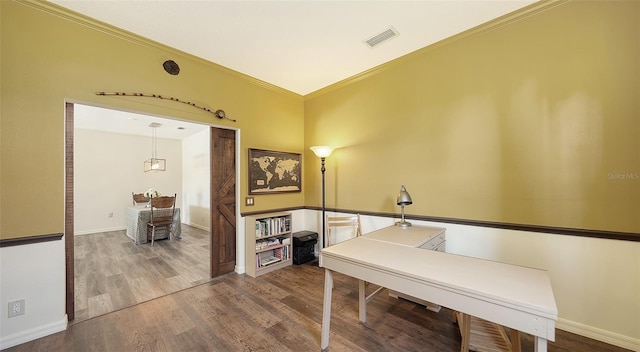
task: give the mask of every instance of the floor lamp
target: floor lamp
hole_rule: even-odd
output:
[[[325,238],[326,234],[325,229],[325,176],[325,158],[329,156],[335,148],[328,146],[313,146],[309,148],[314,152],[317,157],[321,158],[322,187],[322,238],[321,249],[325,247]]]

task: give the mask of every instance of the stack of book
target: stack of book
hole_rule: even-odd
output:
[[[276,248],[271,251],[264,252],[256,254],[256,267],[258,268],[267,266],[272,264],[290,259],[290,246],[281,246],[283,247]]]
[[[258,251],[271,247],[278,246],[283,243],[277,238],[270,238],[264,240],[256,241],[256,251]],[[288,240],[288,239],[289,238],[285,239]]]
[[[256,221],[256,239],[261,237],[270,236],[276,234],[290,231],[290,217],[286,217],[279,217],[264,219],[260,219]]]

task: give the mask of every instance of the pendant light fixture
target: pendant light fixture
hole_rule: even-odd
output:
[[[154,122],[149,125],[152,129],[152,139],[151,158],[145,161],[144,162],[144,172],[153,172],[166,171],[166,159],[159,159],[156,157],[157,143],[156,133],[156,129],[162,125],[159,123]]]

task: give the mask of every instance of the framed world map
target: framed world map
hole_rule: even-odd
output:
[[[250,148],[248,161],[249,171],[249,194],[264,194],[288,192],[301,192],[301,154],[255,149]]]

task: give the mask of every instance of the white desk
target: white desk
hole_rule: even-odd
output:
[[[132,206],[127,208],[127,227],[126,234],[129,238],[133,239],[136,245],[147,243],[147,222],[149,222],[151,217],[151,210],[149,207],[141,206]],[[179,208],[175,208],[173,220],[173,238],[177,239],[181,237],[181,229],[180,210]],[[156,239],[168,238],[167,234],[160,233],[156,235]]]
[[[426,249],[431,250],[436,250],[444,244],[445,238],[445,228],[425,226],[418,226],[415,225],[405,228],[394,226],[390,226],[366,234],[364,237],[393,244]]]
[[[373,236],[365,235],[322,249],[320,256],[320,266],[325,268],[325,280],[321,346],[323,350],[328,348],[333,280],[333,270],[360,279],[360,291],[364,288],[363,280],[430,302],[530,334],[534,335],[536,351],[543,352],[547,350],[547,340],[554,341],[557,309],[548,275],[545,271],[474,258],[417,248],[404,244],[393,243],[393,241],[377,239]],[[366,323],[366,304],[363,292],[359,293],[360,320]]]
[[[445,233],[446,229],[441,227],[421,226],[414,225],[406,228],[394,226],[386,227],[366,234],[367,238],[373,239],[399,245],[424,249],[445,252]],[[425,306],[429,310],[439,313],[441,306],[393,290],[389,290],[389,295],[395,298],[403,298]],[[372,298],[368,298],[367,302]]]

